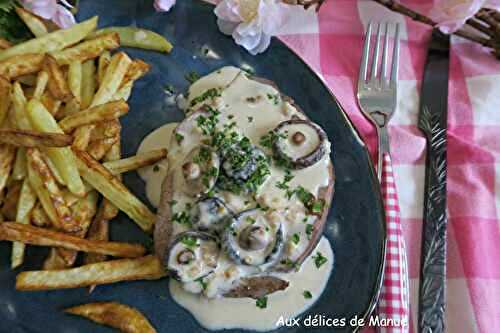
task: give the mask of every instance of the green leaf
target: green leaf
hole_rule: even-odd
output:
[[[303,295],[306,300],[307,299],[311,299],[312,297],[312,295],[310,291],[306,290],[303,292]]]
[[[262,297],[256,300],[256,306],[259,308],[263,309],[267,307],[267,297]]]
[[[321,254],[322,253],[318,251],[315,256],[311,257],[314,259],[315,264],[318,269],[329,260]]]

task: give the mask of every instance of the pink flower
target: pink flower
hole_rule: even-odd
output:
[[[63,5],[59,4],[57,0],[21,0],[20,2],[26,9],[43,18],[52,21],[61,28],[66,28],[71,26],[75,23],[75,19],[72,13],[67,9],[72,7],[66,0],[60,0]]]
[[[459,29],[466,21],[468,19],[475,15],[482,7],[494,8],[496,9],[500,8],[500,0],[437,0],[435,5],[430,14],[430,18],[437,22],[441,31],[445,33],[452,33]]]
[[[245,48],[253,55],[264,52],[268,48],[272,36],[276,34],[286,18],[284,9],[286,5],[279,0],[222,0],[216,7],[214,11],[218,19],[217,21],[219,28],[224,34],[231,35],[237,44]]]
[[[177,0],[155,0],[154,5],[155,10],[157,11],[164,12],[168,11],[175,5],[176,1]]]

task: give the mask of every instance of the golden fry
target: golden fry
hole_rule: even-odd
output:
[[[69,102],[74,96],[70,90],[64,74],[60,66],[59,66],[54,58],[50,56],[46,56],[43,67],[44,69],[49,75],[50,81],[49,79],[48,86],[49,90],[55,98],[65,102]]]
[[[124,212],[142,228],[145,232],[151,232],[155,221],[155,215],[116,178],[104,167],[98,162],[93,159],[88,153],[80,151],[75,151],[78,167],[84,179],[117,207]]]
[[[109,51],[105,51],[100,55],[98,60],[97,77],[97,82],[98,82],[100,86],[102,82],[107,68],[111,60],[111,54]]]
[[[63,131],[67,133],[78,127],[86,125],[114,120],[126,114],[129,109],[128,104],[122,100],[120,101],[110,102],[89,108],[89,109],[67,116],[59,122],[59,125]]]
[[[85,304],[69,308],[64,310],[65,313],[81,316],[100,324],[106,325],[117,329],[126,333],[156,333],[155,329],[144,315],[136,309],[126,305],[114,302],[99,302],[95,303]]]
[[[18,274],[16,278],[16,290],[48,290],[83,287],[99,284],[108,284],[122,281],[145,280],[158,280],[166,275],[163,265],[158,258],[152,255],[134,259],[121,259],[86,265],[79,267],[62,270],[48,271],[28,271]]]
[[[44,210],[39,201],[37,203],[31,212],[31,217],[30,222],[34,225],[40,227],[49,227],[51,224],[50,220]]]
[[[40,100],[45,107],[49,112],[49,113],[55,117],[59,115],[62,102],[62,101],[56,99],[52,96],[50,92],[46,91],[41,97]],[[72,105],[72,101],[74,101],[74,98],[71,102],[67,103],[65,107],[68,107],[68,105]]]
[[[81,99],[81,109],[87,109],[90,105],[94,96],[96,89],[96,83],[95,70],[96,72],[95,64],[93,60],[89,60],[84,62],[82,66],[82,76]]]
[[[4,129],[0,129],[0,143],[4,143],[21,147],[61,147],[70,146],[73,141],[73,137],[69,135],[57,133],[53,133],[41,132],[30,130]]]
[[[15,82],[12,87],[11,100],[12,98],[13,109],[14,113],[13,113],[16,125],[17,128],[27,130],[31,130],[31,125],[28,117],[25,111],[25,107],[27,102],[22,88],[19,82]]]
[[[173,46],[168,40],[158,33],[149,30],[132,27],[110,27],[95,31],[87,38],[92,38],[99,35],[114,32],[118,33],[120,37],[120,45],[128,47],[134,47],[168,53],[172,50]]]
[[[39,150],[35,148],[29,148],[27,151],[27,161],[28,177],[31,185],[53,225],[58,229],[70,232],[75,232],[80,229],[72,217],[69,207],[64,200],[62,192],[57,183],[53,175]]]
[[[91,141],[87,149],[88,154],[93,158],[98,161],[102,159],[111,148],[118,140],[118,137],[112,137],[108,138],[103,138],[105,139]]]
[[[27,179],[23,181],[17,205],[17,211],[15,220],[19,223],[26,224],[30,224],[30,214],[37,200],[36,194],[35,194],[30,185]],[[23,263],[24,259],[25,244],[18,242],[13,242],[11,256],[11,268],[14,269],[21,265]]]
[[[77,168],[74,155],[70,148],[63,147],[61,148],[46,148],[46,151],[50,159],[60,174],[64,182],[72,193],[82,196],[84,195],[84,187]],[[64,134],[53,117],[45,108],[41,103],[36,100],[31,100],[27,105],[26,109],[29,118],[35,129],[40,131],[58,133]]]
[[[98,253],[119,257],[128,258],[136,258],[142,256],[147,251],[142,245],[122,242],[115,242],[93,241],[84,239],[48,229],[22,224],[15,222],[3,222],[0,226],[0,239],[8,241],[19,241],[28,244],[40,246],[60,247],[71,250]]]
[[[119,160],[115,161],[107,162],[103,163],[103,166],[107,169],[114,175],[115,175],[127,172],[151,165],[163,159],[167,156],[167,149],[158,149]]]
[[[16,152],[16,156],[14,164],[11,175],[12,180],[21,180],[25,178],[26,176],[26,149],[22,147],[19,147]]]
[[[12,80],[22,76],[39,72],[42,68],[45,55],[38,53],[31,53],[29,54],[24,54],[19,56],[15,56],[11,58],[0,60],[0,76],[3,76],[8,79]],[[0,56],[2,53],[0,51]]]
[[[124,79],[121,84],[121,88],[122,87],[128,83],[128,82],[137,80],[143,76],[149,71],[150,67],[150,65],[139,59],[135,59],[129,67]]]
[[[134,81],[130,81],[120,87],[113,97],[113,100],[123,100],[127,101],[129,98],[132,92],[133,86]]]
[[[109,220],[105,219],[104,213],[104,203],[102,203],[96,215],[91,224],[87,234],[86,238],[90,240],[94,240],[107,241],[109,238]],[[90,253],[86,253],[84,257],[84,263],[87,264],[105,261],[107,256],[100,254]]]
[[[2,125],[8,114],[11,102],[11,86],[10,82],[6,79],[0,76],[0,126]]]
[[[96,126],[92,132],[91,135],[92,140],[99,140],[108,138],[117,137],[120,135],[121,127],[121,123],[117,120],[113,120],[111,121],[103,122],[96,125]]]
[[[22,43],[18,44],[0,52],[0,61],[11,57],[23,55],[30,53],[39,53],[41,54],[53,51],[61,50],[80,41],[96,28],[98,19],[96,16],[92,18],[77,24],[67,29],[63,29],[52,32],[41,37],[35,38]]]
[[[12,169],[16,151],[15,147],[10,145],[4,144],[0,144],[0,193],[4,189],[7,183],[11,170]]]
[[[37,79],[34,93],[33,94],[33,98],[38,99],[42,98],[41,97],[44,93],[46,86],[47,86],[49,77],[47,72],[45,71],[40,71],[37,76]]]
[[[26,25],[35,37],[40,37],[48,34],[48,30],[45,24],[41,18],[26,10],[20,7],[16,7],[15,10],[18,15],[21,19]]]
[[[110,162],[115,161],[121,159],[121,138],[119,134],[118,140],[111,148],[106,154],[103,161]],[[114,205],[108,200],[104,198],[102,202],[103,210],[103,219],[111,220],[117,216],[119,212],[118,208]],[[121,181],[122,179],[121,175],[115,175],[115,177]]]
[[[81,104],[82,77],[82,63],[77,61],[69,63],[68,72],[68,82],[69,88],[77,102]]]
[[[108,34],[104,34],[99,36],[94,39],[88,40],[70,48],[52,53],[52,55],[60,65],[67,65],[75,61],[82,62],[98,57],[103,51],[108,50],[117,49],[120,45],[119,37],[117,33],[110,33]]]

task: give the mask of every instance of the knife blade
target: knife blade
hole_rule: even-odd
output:
[[[446,158],[447,142],[446,134],[447,128],[447,110],[449,63],[449,53],[450,37],[434,29],[428,51],[421,91],[420,108],[418,126],[423,133],[427,141],[423,222],[421,263],[419,295],[419,332],[434,333],[445,331],[445,303],[446,281],[446,249],[447,231],[446,192],[447,162]]]

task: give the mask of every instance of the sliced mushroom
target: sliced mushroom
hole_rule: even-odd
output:
[[[167,269],[173,278],[184,283],[194,281],[209,274],[214,271],[217,266],[220,248],[216,238],[212,235],[207,233],[194,231],[188,231],[178,235],[172,244],[168,251]]]
[[[295,118],[290,120],[282,122],[275,129],[276,139],[273,144],[273,153],[279,158],[289,162],[294,169],[301,169],[306,168],[316,163],[323,158],[326,152],[326,134],[320,127],[308,120]]]
[[[222,199],[215,197],[207,197],[198,201],[192,208],[191,214],[193,225],[200,230],[218,232],[224,228],[226,220],[227,222],[233,214],[229,208],[226,205]]]
[[[237,298],[250,298],[257,299],[265,296],[280,290],[285,290],[289,286],[289,282],[273,276],[254,276],[256,277],[241,278],[236,284],[230,291],[224,294],[224,297]]]
[[[262,270],[266,270],[278,262],[282,254],[284,246],[284,233],[281,222],[272,222],[261,209],[252,209],[243,212],[237,215],[225,231],[223,245],[230,258],[239,264],[254,266],[259,266]]]
[[[220,162],[217,153],[208,146],[203,145],[193,149],[185,158],[182,164],[181,169],[182,174],[185,185],[184,188],[184,192],[189,195],[195,197],[201,196],[209,192],[215,184],[219,173]]]

